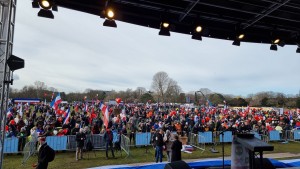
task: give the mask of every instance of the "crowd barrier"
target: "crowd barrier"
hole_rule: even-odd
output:
[[[262,140],[266,142],[271,141],[295,141],[300,142],[300,130],[291,130],[279,132],[280,131],[273,130],[266,135],[262,135],[254,132],[255,137]],[[46,139],[48,145],[57,151],[66,150],[72,150],[72,151],[76,150],[76,135],[69,135],[67,136],[48,136]],[[199,132],[196,137],[191,138],[191,135],[188,136],[189,144],[191,143],[195,145],[219,143],[222,142],[222,135],[220,131],[216,132],[206,131],[208,132]],[[5,138],[4,145],[4,153],[19,153],[18,146],[19,140],[16,136],[11,138]],[[146,146],[151,145],[152,133],[148,132],[149,133],[135,133],[135,146]],[[105,149],[105,142],[102,134],[96,134],[94,135],[89,135],[95,150],[96,149]],[[224,142],[228,143],[232,142],[232,131],[224,131]],[[123,137],[116,133],[112,134],[114,135],[113,142],[118,142],[123,143],[123,147],[126,147],[127,142],[122,142]],[[23,151],[27,151],[26,148],[27,142]],[[126,140],[130,140],[126,136]]]
[[[47,138],[46,136],[46,141],[49,146],[53,149],[57,151],[66,150],[67,150],[67,136],[48,136]]]
[[[124,151],[127,155],[127,157],[130,156],[130,139],[126,136],[122,134],[121,137],[120,143],[121,145],[122,150],[124,150]]]
[[[23,158],[22,164],[25,164],[26,162],[29,158],[31,156],[37,152],[37,142],[29,141],[31,142],[27,142],[24,147],[23,152],[24,157]]]
[[[151,139],[151,133],[149,132],[145,133],[136,133],[135,138],[135,145],[138,146],[146,146],[152,144],[150,143]]]
[[[18,153],[18,143],[19,139],[17,137],[14,137],[10,138],[5,138],[4,143],[4,150],[3,148],[4,153]]]
[[[210,131],[206,132],[200,132],[198,133],[199,137],[198,139],[199,141],[197,142],[202,143],[213,143],[213,133]],[[200,139],[203,138],[205,139]]]
[[[232,142],[232,136],[233,138],[232,133],[232,131],[226,131],[224,132],[217,132],[217,136],[219,136],[219,142],[229,143]]]
[[[189,135],[190,140],[189,144],[193,146],[194,147],[198,148],[198,149],[202,150],[202,154],[205,150],[205,137],[203,135],[191,133]]]

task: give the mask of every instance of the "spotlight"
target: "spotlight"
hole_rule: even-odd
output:
[[[300,53],[300,46],[298,46],[297,50],[296,48],[296,53]]]
[[[170,36],[170,32],[169,29],[170,25],[169,22],[163,21],[162,23],[161,21],[159,35],[166,36]]]
[[[202,27],[201,26],[197,26],[195,29],[196,32],[200,33],[202,31]]]
[[[201,34],[197,33],[192,35],[192,39],[198,40],[202,41],[202,37]]]
[[[193,39],[202,41],[202,34],[201,33],[203,29],[202,26],[198,25],[193,28],[192,37],[191,38]]]
[[[281,39],[278,38],[274,39],[273,43],[276,44],[277,44],[281,41],[279,40]]]
[[[281,40],[278,44],[278,46],[283,47],[285,46],[285,41]]]
[[[114,11],[112,9],[108,9],[106,15],[107,18],[110,19],[114,19]]]
[[[32,8],[39,8],[40,6],[38,0],[34,0],[32,3]]]
[[[107,8],[104,12],[104,18],[106,18],[103,24],[103,26],[112,27],[116,28],[117,26],[117,25],[114,19],[115,15],[115,14],[112,8]],[[101,18],[101,15],[100,16]]]
[[[117,26],[116,22],[114,20],[106,19],[105,20],[103,24],[103,26],[112,27],[116,28]]]
[[[245,36],[245,34],[243,33],[241,33],[236,37],[240,40],[242,40]]]
[[[270,49],[271,50],[277,51],[277,45],[275,44],[271,44]]]
[[[47,18],[54,19],[54,16],[51,10],[51,7],[53,11],[58,11],[57,6],[57,4],[56,6],[53,0],[33,0],[32,5],[33,8],[37,8],[41,7],[40,12],[39,10],[38,15],[39,17],[43,17]]]
[[[243,31],[240,30],[239,26],[237,26],[236,29],[235,34],[235,38],[232,44],[232,45],[239,46],[240,46],[241,42],[241,40],[245,38],[245,33],[244,35]]]
[[[50,0],[39,0],[39,4],[41,7],[42,8],[48,10],[52,8],[53,2]]]
[[[43,17],[51,19],[54,19],[54,16],[52,12],[53,11],[42,9],[38,12],[38,16],[41,17]]]
[[[232,44],[232,45],[239,46],[240,46],[240,40],[239,39],[235,39]]]
[[[167,22],[163,22],[162,25],[164,28],[169,28],[169,23]]]

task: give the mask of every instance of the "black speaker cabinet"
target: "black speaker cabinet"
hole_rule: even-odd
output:
[[[174,161],[176,162],[167,163],[164,168],[165,169],[191,169],[191,168],[186,162],[182,161]]]

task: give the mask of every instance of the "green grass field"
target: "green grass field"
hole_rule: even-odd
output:
[[[75,152],[58,152],[53,162],[49,163],[49,169],[79,169],[93,167],[109,165],[113,165],[128,164],[137,163],[154,162],[154,154],[155,150],[149,146],[147,154],[145,147],[136,148],[131,146],[131,155],[127,159],[125,153],[116,152],[115,154],[117,158],[105,160],[105,151],[85,152],[83,160],[75,161]],[[23,155],[4,155],[4,169],[23,169],[33,168],[32,164],[36,163],[37,159],[37,156],[30,157],[28,161],[23,165],[21,163],[23,159]],[[192,159],[211,158],[222,157],[222,149],[221,145],[217,145],[216,148],[220,153],[211,153],[209,150],[212,145],[206,145],[206,150],[202,154],[200,150],[192,151],[194,152],[190,154],[184,153],[182,151],[182,156],[183,160]],[[299,153],[300,149],[299,147],[300,143],[290,142],[288,144],[276,143],[269,143],[274,146],[274,151],[264,153],[283,153],[287,152],[292,153]],[[231,144],[225,144],[225,156],[230,156],[231,152]],[[165,155],[163,161],[167,160]]]

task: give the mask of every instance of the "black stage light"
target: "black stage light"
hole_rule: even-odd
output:
[[[44,17],[47,18],[54,19],[54,16],[51,10],[42,9],[38,12],[38,16],[40,17]]]
[[[39,4],[41,8],[48,10],[52,8],[53,4],[53,1],[51,0],[39,0]]]
[[[296,53],[300,53],[300,47],[298,46],[297,50],[296,48]]]
[[[201,33],[203,28],[201,27],[203,26],[198,25],[196,26],[195,27],[192,33],[192,39],[198,40],[202,41],[202,33]]]
[[[271,44],[270,49],[271,50],[277,51],[277,45],[275,44]]]
[[[104,11],[104,15],[106,19],[105,20],[103,24],[103,26],[113,27],[117,27],[117,25],[114,19],[115,15],[114,10],[112,8],[108,8]],[[101,18],[101,15],[100,16]]]
[[[280,42],[279,40],[278,46],[283,47],[285,46],[285,41],[281,40]]]
[[[40,8],[38,0],[34,0],[32,3],[32,8]]]
[[[115,27],[116,29],[117,26],[115,21],[114,20],[106,19],[105,20],[103,23],[103,26],[111,27]]]
[[[169,28],[170,26],[169,22],[165,21],[163,21],[162,23],[161,21],[159,35],[166,36],[170,36],[170,32]]]
[[[232,45],[239,46],[240,46],[240,40],[236,39],[235,39],[232,44]]]

